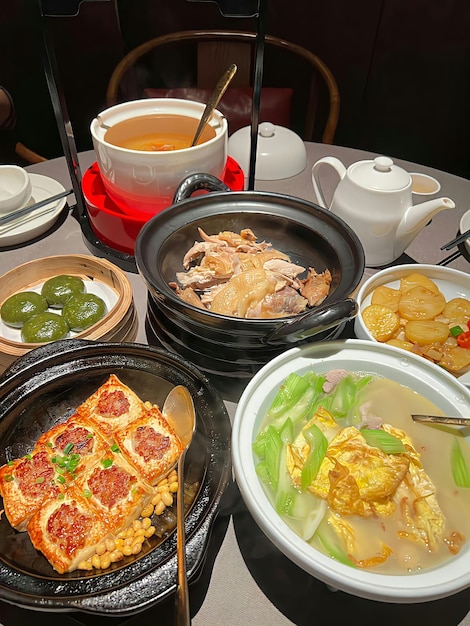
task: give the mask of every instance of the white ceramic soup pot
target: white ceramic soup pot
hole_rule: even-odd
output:
[[[177,130],[188,136],[189,146],[206,105],[188,100],[163,98],[131,101],[116,105],[100,113],[91,123],[91,133],[98,164],[107,193],[122,206],[154,214],[172,204],[174,193],[183,179],[194,173],[208,173],[222,178],[227,158],[227,120],[219,111],[215,111],[197,145],[184,148],[160,150],[136,149],[115,144],[128,143],[132,125],[138,124],[137,134],[142,135],[142,126],[152,141],[151,133],[155,123],[160,130],[163,119],[175,127],[174,115],[182,118],[176,122]],[[139,123],[136,119],[145,116],[145,123]],[[124,121],[132,121],[124,131]]]

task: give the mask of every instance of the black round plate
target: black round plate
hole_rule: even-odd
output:
[[[209,540],[211,528],[219,508],[220,499],[231,477],[230,442],[230,421],[224,404],[217,391],[197,368],[176,355],[154,347],[137,344],[100,343],[82,340],[64,340],[46,345],[30,352],[15,362],[0,378],[0,464],[29,452],[40,434],[71,415],[74,409],[105,381],[113,372],[143,399],[161,405],[172,386],[180,384],[187,386],[193,398],[196,411],[196,433],[186,456],[185,479],[192,484],[199,483],[199,488],[193,504],[185,518],[188,578],[194,577],[203,563]],[[175,592],[177,577],[176,534],[172,532],[160,539],[156,538],[139,557],[118,563],[104,573],[78,571],[63,575],[57,574],[42,555],[35,551],[26,533],[16,533],[3,515],[0,520],[0,599],[23,607],[46,611],[76,610],[107,615],[132,614],[148,608]]]

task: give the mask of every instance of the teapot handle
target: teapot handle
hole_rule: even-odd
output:
[[[346,173],[346,168],[340,160],[335,157],[328,156],[318,160],[312,167],[312,181],[314,190],[318,204],[324,208],[329,209],[325,200],[323,192],[320,185],[319,174],[319,167],[324,164],[329,165],[335,169],[342,180]]]

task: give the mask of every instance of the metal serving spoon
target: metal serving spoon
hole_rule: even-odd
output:
[[[183,451],[178,460],[177,520],[177,546],[178,580],[176,595],[176,623],[182,626],[190,625],[190,616],[188,590],[188,584],[186,570],[185,536],[184,517],[184,460],[195,430],[195,411],[192,398],[188,390],[185,386],[180,385],[173,388],[169,393],[163,405],[162,413],[179,437],[183,446]]]
[[[219,80],[212,94],[207,103],[198,126],[191,145],[191,146],[195,146],[204,128],[208,122],[231,81],[237,70],[237,66],[233,63],[224,73]]]
[[[466,426],[470,426],[470,418],[468,417],[437,416],[424,414],[412,414],[411,416],[413,420],[419,422],[438,423],[452,425]]]

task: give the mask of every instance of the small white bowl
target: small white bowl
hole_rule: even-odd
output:
[[[232,427],[232,456],[235,475],[243,499],[258,525],[275,546],[303,570],[332,587],[362,598],[391,603],[414,603],[435,600],[460,592],[470,586],[470,544],[468,540],[457,555],[430,569],[408,575],[385,575],[369,570],[349,567],[320,552],[297,535],[277,513],[266,494],[257,474],[252,444],[255,440],[266,413],[283,381],[291,373],[302,375],[309,371],[324,373],[333,369],[372,372],[410,388],[427,398],[447,415],[468,415],[470,410],[470,392],[455,377],[418,356],[387,345],[353,339],[309,344],[288,350],[265,365],[248,384],[238,404]]]
[[[412,273],[419,273],[424,275],[435,282],[447,301],[456,297],[460,297],[470,299],[470,281],[467,273],[448,267],[425,264],[406,264],[387,268],[376,273],[365,281],[358,290],[356,298],[359,308],[359,312],[354,321],[354,333],[357,338],[376,341],[365,325],[362,315],[362,311],[371,304],[372,293],[379,285],[385,285],[395,289],[399,289],[400,279]]]
[[[467,210],[462,216],[460,220],[460,233],[464,233],[466,231],[470,229],[470,210]],[[470,237],[468,237],[465,241],[465,247],[468,253],[470,254]]]
[[[28,173],[22,167],[14,165],[0,165],[0,215],[6,215],[23,207],[31,199],[32,185]]]
[[[428,175],[420,173],[410,173],[412,184],[411,189],[414,194],[422,196],[432,195],[439,192],[441,188],[439,181],[432,177]]]

